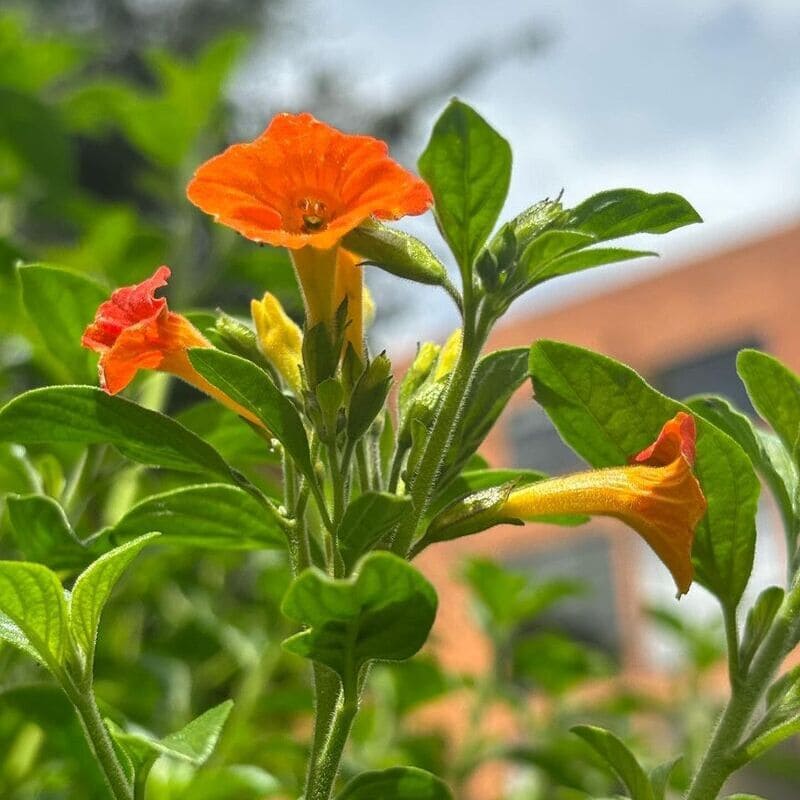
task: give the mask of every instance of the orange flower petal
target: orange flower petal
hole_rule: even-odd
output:
[[[310,246],[321,249],[330,249],[349,231],[371,216],[389,220],[424,213],[432,203],[432,194],[424,182],[388,157],[386,144],[369,136],[345,134],[307,114],[279,114],[254,142],[233,145],[198,168],[187,189],[188,198],[206,213],[250,239],[292,249]]]
[[[108,301],[101,304],[92,323],[87,327],[82,339],[83,346],[100,353],[99,369],[101,386],[112,395],[124,390],[140,369],[154,369],[175,372],[170,367],[183,362],[176,354],[184,354],[189,347],[209,347],[211,343],[184,317],[169,311],[166,299],[155,297],[155,292],[166,284],[171,273],[168,267],[162,266],[149,278],[137,285],[116,289]]]
[[[535,483],[512,492],[503,508],[503,513],[512,517],[531,520],[557,514],[583,514],[614,517],[621,520],[639,533],[669,569],[681,594],[688,591],[693,577],[691,554],[695,528],[705,514],[706,502],[699,484],[691,469],[695,442],[695,423],[690,415],[681,413],[665,424],[655,443],[634,458],[635,463],[629,466],[588,471]]]

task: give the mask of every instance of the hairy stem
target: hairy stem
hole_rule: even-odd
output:
[[[760,700],[795,640],[800,626],[800,580],[796,579],[792,589],[787,596],[745,679],[734,682],[730,699],[719,721],[707,750],[695,774],[685,800],[716,800],[728,777],[740,766],[736,753],[738,747]]]
[[[133,790],[117,757],[114,747],[91,690],[84,691],[68,681],[63,687],[79,716],[85,734],[114,800],[134,800]]]
[[[410,482],[409,491],[412,501],[414,513],[407,516],[398,529],[393,546],[394,551],[403,557],[408,554],[416,534],[419,523],[423,519],[432,498],[437,478],[449,450],[453,435],[461,416],[470,389],[475,368],[482,344],[481,339],[469,334],[465,326],[462,349],[457,363],[452,373],[415,474]]]

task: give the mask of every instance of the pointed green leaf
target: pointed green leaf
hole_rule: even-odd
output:
[[[329,667],[338,673],[346,685],[355,679],[362,665],[371,660],[403,660],[411,657],[423,646],[435,618],[437,603],[436,593],[428,581],[413,567],[405,561],[387,552],[373,552],[364,557],[357,566],[352,577],[345,579],[333,579],[316,568],[307,569],[293,582],[283,600],[282,609],[284,615],[304,625],[307,629],[283,642],[286,649]]]
[[[458,474],[486,437],[514,393],[522,384],[528,375],[528,360],[529,352],[527,348],[511,348],[492,352],[482,358],[478,363],[464,411],[452,437],[448,458],[439,479],[439,486],[443,487]]]
[[[157,739],[139,731],[134,732],[126,731],[113,724],[109,724],[109,728],[115,741],[138,763],[143,763],[155,757],[165,755],[200,767],[208,760],[216,747],[226,721],[233,707],[233,701],[228,700],[202,714],[190,722],[180,730],[161,739]]]
[[[785,591],[779,586],[771,586],[762,591],[755,603],[748,613],[740,650],[740,662],[743,671],[747,670],[761,643],[769,632],[772,623],[783,602]]]
[[[307,476],[313,473],[306,431],[294,405],[278,388],[266,373],[255,364],[240,357],[210,348],[191,349],[189,356],[193,365],[203,377],[261,420],[273,436],[278,439],[297,465]]]
[[[6,506],[16,546],[27,560],[44,564],[53,569],[72,569],[84,566],[90,558],[90,554],[76,536],[71,527],[61,506],[53,499],[44,495],[14,495],[6,498]]]
[[[644,251],[621,248],[604,248],[595,247],[580,250],[576,252],[566,254],[549,262],[541,271],[537,272],[533,278],[537,285],[552,278],[590,269],[599,266],[647,257],[657,257],[658,253],[651,251]]]
[[[226,721],[233,707],[233,701],[228,700],[202,714],[179,731],[163,738],[160,743],[166,753],[173,756],[178,757],[198,766],[206,762],[213,752],[221,734]]]
[[[470,271],[473,261],[494,227],[505,201],[510,180],[512,155],[510,145],[479,115],[464,103],[454,99],[435,123],[431,138],[419,161],[420,173],[431,187],[435,200],[435,215],[440,228],[463,272]]]
[[[26,639],[41,660],[54,672],[59,670],[66,660],[70,647],[66,604],[63,587],[55,574],[42,565],[25,562],[1,561],[0,566],[0,611],[18,630],[25,639],[21,639],[15,630],[6,623],[0,626],[4,640],[30,653],[30,649],[24,644]]]
[[[795,542],[800,524],[800,510],[798,506],[798,494],[800,487],[797,467],[779,439],[771,432],[757,429],[748,417],[738,411],[724,398],[705,395],[692,398],[686,401],[691,410],[703,417],[733,438],[749,456],[755,468],[768,484],[780,507],[790,545]]]
[[[600,241],[614,239],[640,233],[662,234],[686,225],[702,222],[702,218],[690,204],[680,195],[668,192],[653,194],[637,189],[622,188],[599,192],[569,211],[563,227],[594,235]]]
[[[143,464],[190,472],[208,473],[230,483],[234,480],[229,468],[215,450],[174,420],[117,396],[110,396],[98,388],[86,386],[54,386],[29,391],[13,399],[0,410],[0,441],[28,444],[41,443],[112,444],[126,457]]]
[[[413,767],[397,767],[389,769],[362,773],[349,782],[335,800],[399,800],[453,800],[453,794],[443,781],[429,772]]]
[[[98,628],[103,609],[115,585],[129,564],[150,541],[160,534],[150,533],[109,552],[97,559],[79,576],[73,587],[69,603],[69,624],[75,640],[85,655],[87,665],[92,666]]]
[[[361,556],[370,549],[399,522],[402,516],[410,510],[410,498],[381,492],[366,492],[354,500],[347,508],[340,524],[337,538],[341,555],[349,572]]]
[[[797,465],[800,465],[800,378],[778,360],[764,353],[749,348],[740,352],[737,359],[737,368],[753,405],[763,419],[768,422],[780,438]]]
[[[248,493],[237,487],[226,484],[206,484],[186,487],[147,497],[128,510],[116,524],[106,531],[115,541],[125,541],[152,531],[159,531],[164,537],[164,544],[176,543],[185,546],[227,550],[254,549],[281,547],[285,544],[285,537],[272,515],[266,514],[264,508]]]
[[[98,305],[107,299],[108,293],[103,286],[82,274],[51,266],[37,264],[18,267],[23,304],[51,356],[58,379],[68,382],[80,382],[97,380],[96,356],[81,347],[81,338],[85,328],[92,320]]]
[[[627,746],[611,732],[598,727],[586,725],[580,725],[570,729],[585,741],[604,759],[617,775],[630,794],[631,800],[654,800],[654,794],[647,775]]]
[[[653,789],[655,800],[667,800],[667,792],[669,785],[670,778],[677,764],[684,758],[680,756],[669,761],[663,763],[654,768],[650,773],[650,779]]]
[[[4,642],[22,651],[35,660],[39,662],[45,662],[26,636],[18,626],[2,613],[0,613],[0,643]]]
[[[654,441],[665,422],[687,407],[657,392],[631,369],[611,359],[582,348],[542,339],[531,347],[531,371],[535,397],[550,417],[564,440],[594,467],[620,465]],[[698,437],[695,470],[708,502],[708,512],[696,529],[693,556],[697,570],[697,579],[727,604],[737,605],[751,573],[755,543],[755,516],[759,491],[759,483],[748,457],[734,440],[701,417],[696,417]]]

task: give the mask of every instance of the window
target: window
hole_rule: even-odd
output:
[[[549,474],[562,474],[585,468],[585,464],[562,440],[544,411],[537,404],[528,407],[523,411],[516,411],[509,415],[507,431],[511,441],[513,462],[515,467],[540,470]]]
[[[523,626],[521,633],[530,633],[542,630],[558,630],[579,641],[592,646],[618,660],[622,647],[612,569],[610,540],[603,536],[590,536],[583,532],[578,536],[572,536],[569,541],[556,547],[537,549],[506,562],[508,568],[541,579],[562,578],[575,581],[586,588],[581,594],[560,601],[552,608],[537,616],[529,626]]]
[[[704,393],[718,394],[731,401],[736,408],[750,415],[755,413],[744,388],[736,373],[736,357],[739,350],[749,347],[760,347],[761,343],[756,338],[753,337],[696,354],[689,358],[674,362],[661,369],[654,377],[653,381],[657,388],[672,397],[682,399],[695,394]]]

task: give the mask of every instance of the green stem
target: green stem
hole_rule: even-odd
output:
[[[738,628],[736,618],[736,609],[727,605],[723,609],[724,622],[726,635],[728,660],[729,680],[731,687],[737,687],[740,681],[739,644]]]
[[[342,756],[358,707],[357,692],[350,692],[345,689],[335,707],[324,741],[316,754],[309,777],[305,800],[330,800],[339,770]]]
[[[117,757],[114,747],[91,690],[84,691],[69,681],[64,683],[64,690],[78,713],[86,737],[94,753],[96,759],[114,800],[134,800],[133,790]]]
[[[427,511],[435,488],[436,480],[449,450],[450,444],[470,390],[475,368],[483,342],[482,338],[471,335],[467,327],[468,321],[465,325],[462,349],[457,363],[453,371],[415,474],[411,479],[409,489],[414,512],[406,517],[398,529],[393,546],[394,551],[404,557],[408,554],[417,532],[417,527]]]
[[[404,457],[408,450],[408,447],[398,443],[392,462],[387,491],[393,494],[397,493]]]
[[[800,580],[796,579],[793,587],[787,596],[745,679],[733,685],[730,699],[720,719],[711,741],[690,785],[686,800],[715,800],[729,776],[737,769],[741,762],[737,755],[737,749],[762,696],[794,642],[799,628],[798,616],[800,612]]]
[[[359,481],[362,493],[372,488],[372,479],[371,472],[367,457],[366,444],[363,438],[359,442],[356,451],[357,462],[359,475]]]

